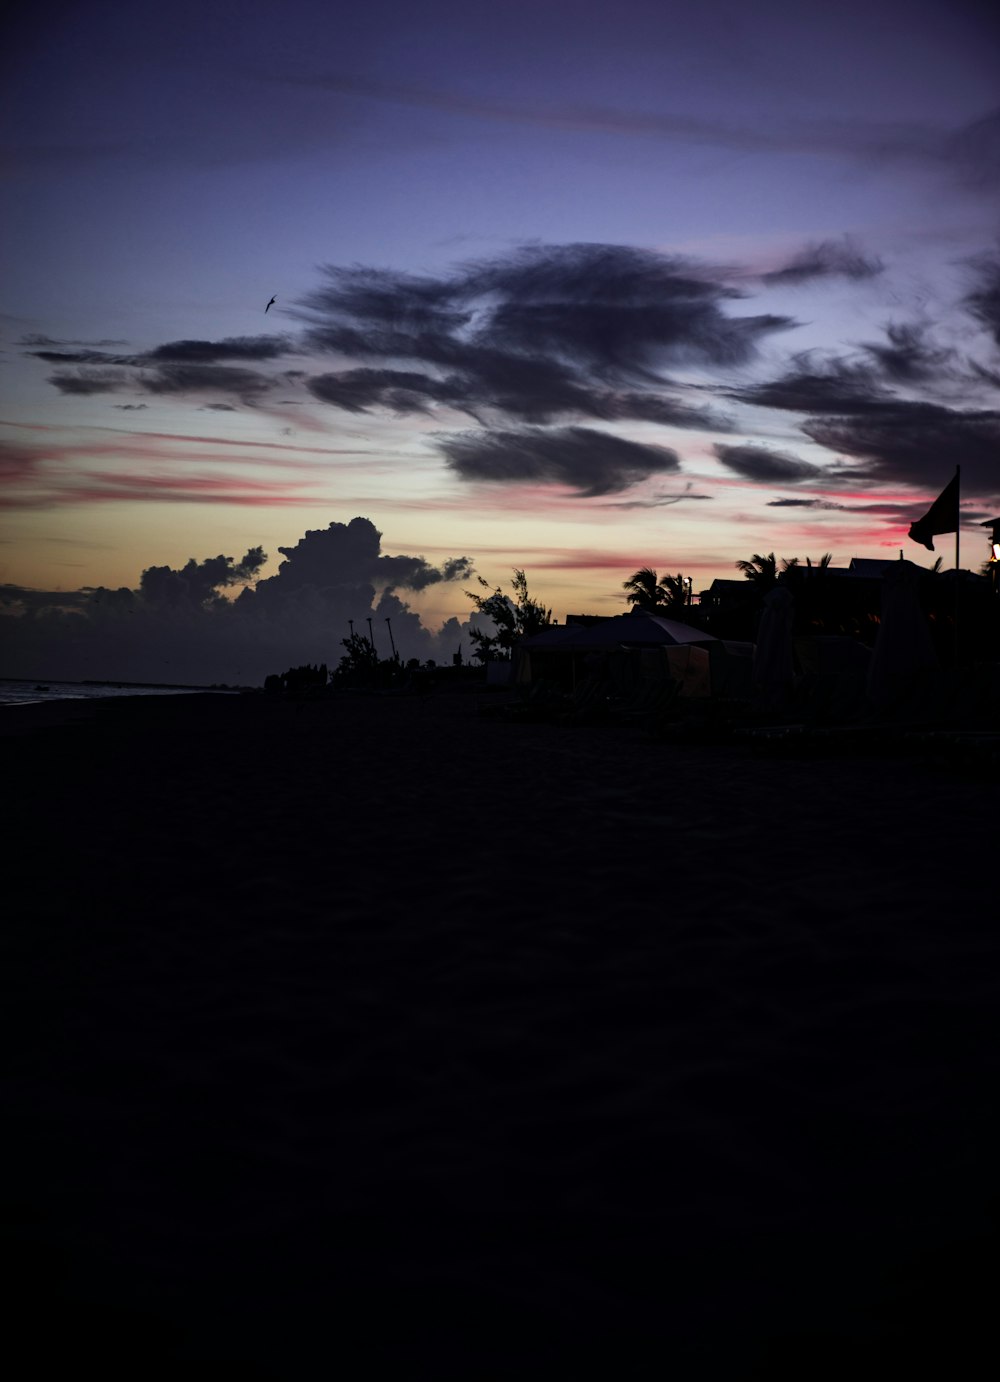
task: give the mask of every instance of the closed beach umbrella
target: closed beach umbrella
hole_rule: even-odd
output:
[[[869,698],[877,707],[884,708],[914,689],[916,683],[938,664],[926,617],[920,606],[917,589],[918,569],[907,560],[887,564],[882,577],[882,603],[879,629],[869,666],[867,688]]]

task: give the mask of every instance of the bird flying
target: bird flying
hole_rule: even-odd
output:
[[[265,308],[265,314],[269,310],[270,306],[274,304],[276,300],[276,295],[273,295],[268,303]]]

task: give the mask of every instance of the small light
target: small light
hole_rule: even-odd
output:
[[[1000,562],[1000,542],[993,542],[992,547],[992,554],[990,560],[993,562]]]

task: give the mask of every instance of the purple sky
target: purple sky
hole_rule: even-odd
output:
[[[249,679],[292,661],[333,659],[346,617],[404,620],[414,654],[449,653],[469,612],[470,569],[497,583],[523,565],[533,592],[556,612],[618,612],[622,580],[640,564],[692,575],[698,589],[756,550],[789,557],[905,555],[930,564],[905,531],[962,464],[964,565],[978,566],[987,549],[978,522],[1000,513],[1000,25],[991,6],[966,0],[782,5],[511,2],[485,13],[465,3],[175,5],[158,12],[111,0],[28,9],[7,26],[1,86],[4,187],[0,421],[2,644],[9,673]],[[115,608],[93,588],[130,589]],[[247,567],[243,555],[260,546],[268,561]],[[252,596],[221,607],[244,584]]]

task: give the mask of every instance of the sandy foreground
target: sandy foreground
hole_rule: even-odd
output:
[[[1000,1147],[1000,937],[996,901],[996,789],[988,773],[932,753],[655,742],[637,729],[501,723],[470,693],[419,698],[345,696],[327,704],[197,697],[17,708],[0,718],[4,779],[6,1080],[5,1252],[17,1275],[12,1313],[36,1377],[88,1363],[106,1378],[564,1378],[589,1368],[606,1377],[806,1379],[904,1375],[915,1359],[961,1378],[994,1375]]]

